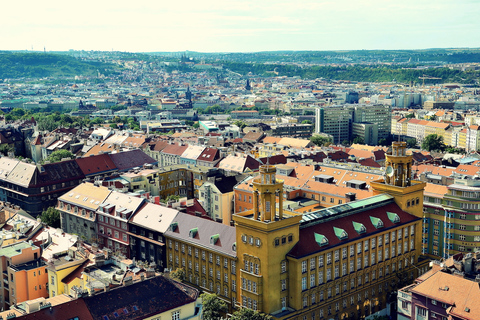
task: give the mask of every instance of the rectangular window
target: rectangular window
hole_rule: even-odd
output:
[[[180,311],[175,311],[173,312],[172,313],[172,320],[180,320]]]
[[[318,258],[318,263],[319,267],[323,267],[324,265],[324,257],[323,255],[319,255]]]

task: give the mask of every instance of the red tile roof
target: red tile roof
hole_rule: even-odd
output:
[[[300,258],[306,256],[346,243],[350,242],[356,239],[363,238],[377,232],[381,232],[385,230],[409,223],[421,219],[401,210],[399,206],[393,202],[390,202],[385,205],[334,219],[301,228],[300,233],[300,238],[296,245],[291,250],[288,255],[296,258]],[[340,240],[336,235],[333,228],[335,227],[345,230],[348,235],[348,239],[344,240]],[[328,239],[328,245],[320,246],[316,241],[315,234],[320,234],[324,236]],[[353,225],[353,221],[365,225],[366,232],[362,234],[358,234]],[[383,228],[377,229],[372,223],[370,217],[379,218],[384,224]],[[394,224],[387,215],[387,212],[396,213],[400,219],[400,223]]]

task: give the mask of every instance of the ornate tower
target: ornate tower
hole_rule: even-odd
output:
[[[276,204],[277,195],[279,198],[278,218],[283,220],[283,181],[276,180],[276,170],[275,166],[269,165],[267,162],[267,165],[261,166],[259,170],[261,174],[253,180],[253,195],[254,207],[253,212],[255,220],[267,221],[275,220],[277,211]]]
[[[282,302],[288,301],[288,290],[282,290],[282,281],[288,281],[288,264],[286,255],[299,240],[299,226],[302,216],[283,216],[283,181],[276,179],[276,168],[268,164],[260,167],[260,174],[254,178],[252,183],[253,193],[253,210],[238,213],[233,216],[236,228],[236,239],[239,270],[237,274],[237,298],[238,304],[256,310],[271,314],[282,310]]]
[[[412,156],[406,153],[406,142],[392,142],[392,154],[386,154],[385,166],[386,166],[384,177],[383,179],[371,182],[371,186],[374,194],[386,193],[395,197],[395,201],[403,210],[419,217],[423,217],[423,193],[425,186],[424,182],[413,180],[412,173]]]

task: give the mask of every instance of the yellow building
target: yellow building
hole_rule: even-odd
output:
[[[69,255],[66,255],[53,260],[53,263],[47,266],[48,278],[48,292],[50,297],[54,297],[61,294],[70,294],[70,290],[73,285],[78,285],[81,283],[70,283],[70,281],[63,281],[66,277],[71,275],[73,271],[80,267],[84,264],[87,259],[81,259],[79,260],[71,258]]]
[[[405,154],[406,143],[394,143],[393,154],[388,156],[386,162],[393,172],[387,171],[387,181],[377,180],[372,185],[376,196],[298,215],[283,210],[283,181],[276,178],[276,167],[269,165],[261,166],[259,175],[252,180],[252,209],[234,214],[235,228],[192,216],[179,214],[165,235],[167,242],[168,267],[172,269],[183,268],[186,273],[186,281],[208,292],[216,293],[233,307],[241,306],[268,313],[279,319],[320,319],[324,318],[357,319],[365,317],[386,307],[388,294],[407,284],[427,268],[419,259],[421,254],[422,224],[423,183],[411,180],[411,157]]]
[[[254,209],[234,216],[237,238],[237,255],[240,268],[237,278],[240,285],[237,298],[240,305],[274,315],[281,319],[296,319],[329,317],[343,319],[365,316],[385,307],[387,292],[393,291],[400,285],[399,278],[412,279],[417,270],[412,267],[417,261],[421,248],[421,219],[401,209],[395,202],[395,196],[384,194],[298,216],[290,216],[283,212],[281,202],[278,207],[278,213],[272,204],[277,196],[282,195],[283,183],[275,178],[275,168],[271,166],[262,166],[258,177],[254,181]]]
[[[206,292],[215,293],[228,304],[230,309],[236,304],[237,290],[237,273],[235,233],[235,228],[206,219],[186,214],[178,214],[173,221],[169,230],[164,233],[166,240],[167,268],[171,270],[181,268],[186,272],[185,280],[190,284]]]

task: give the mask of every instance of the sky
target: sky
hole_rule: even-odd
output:
[[[480,0],[356,0],[309,0],[295,1],[273,0],[159,0],[155,1],[93,0],[72,1],[46,0],[23,0],[3,3],[0,18],[0,50],[44,50],[50,51],[87,50],[141,52],[188,51],[211,52],[248,52],[286,50],[352,50],[375,49],[407,49],[480,47]]]

